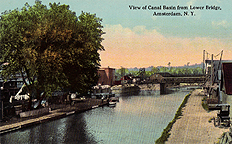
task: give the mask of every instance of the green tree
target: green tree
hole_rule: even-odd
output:
[[[168,72],[168,68],[166,67],[161,67],[160,70],[160,72]]]
[[[103,32],[101,23],[102,19],[97,18],[95,14],[84,13],[84,11],[78,18],[75,13],[70,10],[68,5],[61,5],[58,3],[49,4],[50,8],[48,8],[39,1],[36,1],[34,6],[30,6],[27,2],[20,12],[18,9],[11,11],[6,11],[1,15],[0,26],[0,36],[1,50],[0,52],[2,56],[1,61],[9,64],[4,66],[1,74],[6,79],[14,77],[17,74],[21,74],[28,91],[31,95],[35,90],[37,93],[37,98],[40,98],[41,91],[43,91],[45,96],[49,96],[55,90],[62,88],[76,91],[82,93],[89,91],[92,85],[96,83],[98,79],[97,71],[100,65],[99,50],[104,50],[103,46],[101,45]]]
[[[127,68],[121,67],[117,72],[119,73],[120,77],[120,78],[124,76],[129,74],[129,70]]]
[[[144,74],[145,78],[146,78],[154,74],[152,71],[145,71],[145,76]]]
[[[160,72],[159,68],[155,67],[153,67],[151,71],[152,71],[153,74],[156,73]]]

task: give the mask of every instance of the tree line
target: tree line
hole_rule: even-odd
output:
[[[119,79],[123,76],[126,75],[139,76],[143,75],[143,77],[148,77],[154,74],[155,73],[162,73],[167,72],[173,75],[202,75],[203,73],[203,69],[200,67],[195,68],[183,67],[184,68],[176,67],[166,67],[162,66],[164,67],[153,67],[150,71],[146,71],[143,73],[140,72],[142,71],[136,71],[130,70],[126,68],[121,67],[120,69],[116,69],[115,76],[116,74],[117,79]]]

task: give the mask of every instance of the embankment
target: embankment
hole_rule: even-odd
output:
[[[165,140],[166,142],[170,134],[170,131],[173,125],[176,121],[176,120],[180,118],[181,115],[182,117],[182,109],[185,105],[187,103],[188,99],[191,94],[190,92],[188,95],[186,95],[182,103],[178,109],[173,119],[167,126],[162,133],[161,137],[156,140],[155,143],[161,144],[165,142]]]
[[[228,128],[223,128],[215,127],[213,123],[214,122],[209,123],[209,119],[216,116],[217,112],[218,111],[212,111],[208,112],[204,110],[201,103],[203,98],[202,90],[201,89],[197,89],[193,91],[189,97],[185,107],[182,107],[182,116],[181,116],[172,123],[171,130],[169,130],[167,135],[169,136],[166,142],[165,143],[170,144],[190,143],[191,144],[196,143],[200,144],[213,143],[217,142],[219,137],[221,136],[223,132],[228,131]],[[160,141],[162,142],[164,143],[164,141]]]
[[[49,107],[52,108],[52,111],[48,112],[50,113],[39,117],[33,117],[23,118],[15,117],[10,119],[9,121],[3,122],[0,123],[0,135],[10,132],[24,128],[38,124],[46,122],[53,120],[59,119],[73,114],[78,113],[84,112],[101,106],[108,104],[107,100],[104,100],[103,102],[99,99],[86,99],[85,101],[76,103],[77,104],[71,105],[64,105],[66,104],[60,105],[53,105]]]

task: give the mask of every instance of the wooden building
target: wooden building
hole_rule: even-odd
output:
[[[232,95],[232,63],[223,63],[222,66],[222,73],[223,77],[222,82],[222,90],[225,94],[230,95]]]

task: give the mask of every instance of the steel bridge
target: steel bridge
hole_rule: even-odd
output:
[[[151,79],[150,78],[149,83],[163,83],[172,84],[187,83],[204,83],[206,79],[206,77],[205,76],[201,76],[199,77],[164,77],[155,79]]]
[[[166,89],[167,85],[171,84],[172,85],[179,85],[181,83],[196,83],[201,84],[205,83],[206,79],[206,76],[202,75],[203,76],[188,76],[190,77],[186,76],[182,77],[168,76],[164,77],[159,75],[154,75],[153,77],[149,77],[151,78],[146,82],[149,83],[156,84],[160,84],[160,94],[166,94]]]

